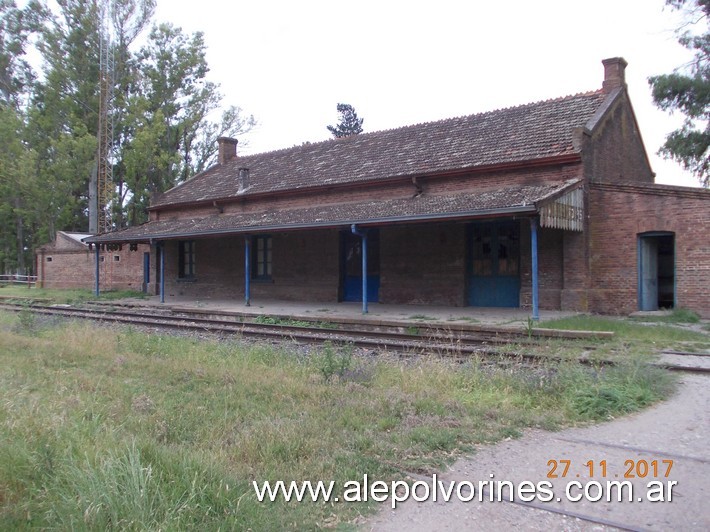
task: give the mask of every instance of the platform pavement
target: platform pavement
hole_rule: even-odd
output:
[[[144,299],[127,299],[121,300],[122,305],[127,303],[142,306],[162,306],[173,309],[210,310],[250,315],[287,316],[294,319],[338,319],[345,318],[366,321],[398,321],[410,325],[417,322],[491,325],[526,328],[531,314],[530,309],[403,305],[397,305],[370,303],[367,315],[362,313],[362,304],[358,302],[324,303],[314,303],[267,300],[254,300],[249,307],[242,300],[216,299],[199,299],[181,296],[167,297],[165,303],[161,303],[159,297],[152,296]],[[540,322],[571,316],[577,313],[569,311],[554,311],[540,310]]]

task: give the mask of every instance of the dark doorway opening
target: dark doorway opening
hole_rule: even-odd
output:
[[[342,231],[341,236],[341,301],[362,301],[362,241],[361,237],[350,232]],[[380,241],[378,229],[367,229],[367,247],[368,261],[367,268],[368,302],[379,302],[380,271]]]
[[[643,311],[652,311],[662,309],[671,309],[675,307],[675,245],[673,233],[646,233],[639,235],[639,309]]]
[[[150,252],[144,252],[143,259],[143,292],[148,294],[150,282]]]
[[[155,266],[154,279],[155,279],[156,293],[158,293],[160,289],[161,277],[161,272],[160,268],[161,260],[161,256],[165,250],[165,245],[159,244],[155,246],[155,256],[156,258],[154,268]]]

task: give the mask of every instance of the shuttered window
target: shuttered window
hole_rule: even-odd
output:
[[[272,278],[272,236],[257,236],[252,239],[253,260],[252,271],[252,277],[255,279],[262,279],[267,280]]]
[[[195,276],[195,241],[181,241],[179,244],[179,279],[189,279]]]

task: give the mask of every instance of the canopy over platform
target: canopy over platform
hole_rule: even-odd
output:
[[[146,242],[251,233],[300,230],[322,228],[349,228],[354,224],[362,227],[394,224],[464,220],[516,215],[534,217],[543,209],[546,214],[544,218],[551,227],[580,230],[582,217],[582,201],[575,201],[574,212],[567,197],[581,198],[581,179],[562,182],[512,186],[477,192],[417,196],[405,199],[373,200],[357,203],[349,203],[240,214],[216,214],[208,217],[157,220],[123,230],[85,238],[85,242],[98,244]],[[580,223],[574,224],[560,221],[566,216]]]

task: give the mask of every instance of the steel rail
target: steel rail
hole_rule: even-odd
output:
[[[26,309],[34,313],[166,329],[198,331],[206,333],[237,335],[250,338],[264,338],[277,341],[286,339],[299,343],[330,343],[371,349],[386,350],[409,355],[434,355],[460,357],[480,356],[489,359],[513,359],[527,363],[560,362],[563,358],[552,355],[542,355],[521,350],[526,346],[540,345],[537,338],[526,337],[525,331],[503,330],[458,330],[443,325],[439,327],[433,324],[407,324],[387,322],[357,323],[339,322],[334,329],[321,326],[314,319],[314,326],[295,325],[279,323],[263,323],[238,315],[223,316],[225,319],[205,318],[202,311],[192,315],[188,309],[179,309],[179,315],[172,314],[173,310],[159,308],[149,309],[142,307],[140,311],[131,311],[101,308],[79,308],[70,306],[39,304],[30,305],[7,302],[0,302],[0,309],[18,312]],[[665,356],[678,356],[679,364],[671,361],[653,362],[656,367],[672,371],[695,373],[710,373],[710,367],[682,365],[682,357],[689,355],[703,355],[699,353],[676,353],[664,351]],[[614,365],[616,361],[608,359],[597,359],[581,356],[575,361],[583,365],[600,366]],[[511,351],[502,349],[504,345],[512,345],[518,348]]]
[[[526,352],[495,349],[492,344],[508,344],[522,347],[531,342],[521,335],[502,333],[498,335],[487,333],[447,334],[445,328],[438,334],[417,335],[396,330],[407,326],[392,327],[388,330],[375,330],[364,327],[346,329],[342,328],[334,329],[277,324],[267,324],[255,322],[235,322],[191,316],[177,316],[160,313],[155,313],[97,310],[64,306],[35,305],[31,306],[0,302],[0,309],[18,312],[28,310],[34,313],[149,327],[238,335],[245,337],[258,337],[279,340],[285,339],[302,343],[332,343],[342,345],[349,344],[357,347],[386,350],[413,355],[431,354],[462,357],[479,356],[489,358],[525,360],[529,362],[560,361],[559,357],[540,355]],[[611,361],[591,361],[579,358],[579,362],[586,364],[609,364]]]

